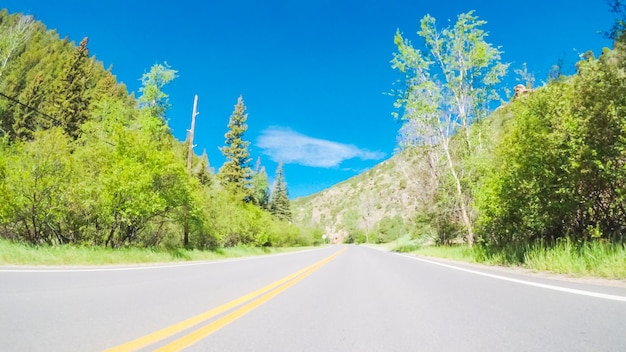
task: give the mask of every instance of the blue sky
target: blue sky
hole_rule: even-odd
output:
[[[611,43],[598,33],[609,29],[614,18],[605,0],[537,0],[515,1],[487,0],[408,1],[400,0],[371,1],[311,0],[212,0],[208,1],[170,0],[150,1],[2,0],[8,11],[32,14],[52,29],[76,42],[88,35],[90,52],[113,69],[113,73],[133,91],[138,91],[141,77],[153,64],[167,62],[180,76],[166,89],[173,107],[167,115],[176,138],[184,139],[190,123],[194,93],[199,95],[199,113],[196,124],[196,154],[206,149],[212,166],[218,169],[224,161],[217,147],[223,145],[228,119],[240,94],[247,106],[249,130],[246,135],[254,161],[259,155],[271,178],[280,158],[285,162],[285,174],[292,199],[320,191],[370,168],[393,155],[397,147],[397,133],[400,125],[391,117],[393,98],[386,94],[400,75],[389,67],[394,48],[393,37],[397,28],[417,46],[421,44],[416,34],[420,19],[426,14],[434,15],[441,27],[454,23],[458,14],[472,10],[487,23],[488,41],[504,50],[503,61],[512,63],[507,85],[511,87],[516,83],[513,71],[525,62],[541,84],[551,67],[561,59],[566,64],[565,73],[572,73],[579,54],[592,49],[596,54]]]

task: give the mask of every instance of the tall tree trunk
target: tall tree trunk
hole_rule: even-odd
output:
[[[186,216],[184,221],[183,228],[183,243],[185,248],[187,248],[189,244],[189,220]]]
[[[108,247],[109,244],[111,244],[111,248],[114,248],[114,243],[113,238],[114,240],[114,234],[117,227],[117,222],[115,222],[111,227],[108,237],[105,242],[105,247]]]
[[[455,169],[449,149],[449,139],[444,137],[441,142],[441,144],[445,152],[446,158],[452,175],[454,179],[457,193],[457,199],[460,204],[462,220],[466,228],[466,240],[469,245],[472,246],[474,241],[474,237],[472,224],[469,215],[465,198],[459,176]]]

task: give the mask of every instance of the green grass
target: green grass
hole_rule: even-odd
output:
[[[406,235],[395,240],[387,243],[373,244],[367,244],[368,246],[380,248],[390,251],[406,252],[410,252],[414,249],[421,247],[420,246],[419,242],[413,239],[411,239],[410,235]]]
[[[581,245],[575,245],[569,241],[560,241],[556,246],[547,249],[542,247],[537,246],[530,249],[525,256],[524,267],[535,270],[546,271],[567,274],[575,276],[591,276],[615,279],[626,279],[626,246],[617,244],[610,244],[598,242],[585,243]]]
[[[465,245],[461,246],[423,246],[416,250],[411,252],[412,253],[419,255],[443,258],[453,260],[464,261],[473,263],[477,262],[473,251],[470,247]]]
[[[171,250],[156,248],[125,248],[113,249],[100,247],[74,246],[36,246],[14,243],[4,240],[0,240],[0,265],[99,265],[122,264],[136,264],[204,260],[213,260],[239,257],[281,253],[302,250],[307,248],[279,248],[257,247],[241,247],[223,248],[213,251],[206,251],[177,249]]]
[[[583,276],[613,279],[626,279],[626,246],[619,244],[611,244],[599,242],[593,242],[577,245],[566,239],[553,246],[546,246],[538,244],[526,247],[492,252],[488,254],[483,250],[477,247],[470,247],[465,245],[451,246],[423,246],[415,248],[407,247],[409,252],[414,254],[482,264],[513,266],[520,266],[527,269],[581,277]],[[398,247],[402,251],[403,245]]]

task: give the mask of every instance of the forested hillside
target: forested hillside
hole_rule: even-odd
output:
[[[510,262],[524,262],[526,251],[537,246],[548,247],[567,242],[579,249],[595,243],[614,245],[623,250],[626,226],[626,38],[623,34],[623,20],[619,20],[609,33],[615,41],[613,49],[605,48],[597,59],[590,51],[581,56],[573,76],[565,76],[555,70],[542,86],[534,86],[534,76],[525,70],[515,70],[523,84],[517,86],[514,94],[504,94],[499,85],[507,74],[508,64],[500,62],[500,49],[486,41],[485,22],[471,12],[457,16],[457,22],[444,29],[438,28],[434,18],[425,15],[418,33],[421,46],[415,46],[399,31],[394,39],[398,48],[391,65],[402,74],[402,88],[397,91],[397,118],[403,121],[402,144],[404,151],[366,173],[316,195],[296,201],[298,220],[344,231],[344,237],[360,241],[375,240],[381,235],[380,224],[383,217],[400,216],[404,221],[403,233],[427,241],[431,239],[440,244],[465,242],[476,247],[480,256],[497,255]],[[615,2],[615,11],[624,15],[624,3]]]
[[[176,78],[176,71],[165,64],[154,65],[141,78],[142,85],[136,97],[128,92],[125,86],[89,52],[88,37],[77,44],[63,38],[31,17],[2,10],[0,14],[0,238],[35,244],[69,244],[117,247],[126,246],[211,248],[240,245],[274,246],[305,245],[313,243],[313,238],[288,222],[288,199],[277,200],[271,195],[265,171],[261,166],[252,171],[244,134],[247,127],[244,101],[241,97],[225,104],[237,103],[228,124],[228,116],[224,116],[225,146],[221,148],[228,161],[217,176],[213,174],[206,155],[192,155],[187,166],[189,145],[174,138],[167,124],[169,104],[165,86]]]

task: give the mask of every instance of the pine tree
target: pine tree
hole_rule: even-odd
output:
[[[80,135],[80,128],[85,121],[87,121],[89,114],[89,106],[91,102],[90,90],[91,86],[90,78],[92,61],[91,63],[89,59],[89,49],[87,49],[88,38],[86,36],[77,48],[74,48],[73,53],[64,57],[63,68],[59,76],[54,80],[52,92],[52,104],[45,110],[50,115],[56,118],[67,135],[75,139]]]
[[[278,165],[275,175],[275,179],[271,195],[269,206],[270,212],[276,217],[281,220],[291,222],[292,218],[292,215],[290,207],[290,202],[288,196],[287,184],[285,180],[282,160]]]
[[[15,119],[13,123],[12,129],[15,137],[22,140],[32,140],[34,131],[38,129],[36,124],[38,120],[34,109],[40,109],[41,100],[41,96],[43,93],[43,79],[42,75],[38,75],[35,79],[32,84],[28,85],[18,98],[21,102],[32,108],[26,108],[20,105],[15,105],[15,114],[21,117],[19,119]]]
[[[88,119],[88,111],[90,103],[90,98],[88,90],[89,80],[89,51],[87,47],[88,39],[86,36],[82,41],[72,57],[70,63],[66,68],[54,92],[55,99],[51,114],[59,119],[66,134],[75,139],[79,137],[81,125]]]
[[[56,82],[62,79],[63,69],[76,48],[67,41],[60,40],[56,32],[46,30],[45,26],[38,22],[33,22],[30,34],[19,50],[15,51],[2,71],[1,84],[3,93],[39,110],[45,112],[49,112],[56,96],[54,88],[60,85]],[[12,141],[16,138],[13,128],[18,128],[20,132],[19,138],[32,138],[32,131],[26,129],[46,129],[58,124],[53,123],[50,119],[18,104],[2,98],[0,104],[4,105],[0,112],[0,129],[9,136]],[[9,15],[8,20],[0,15],[3,24],[13,22],[18,15]],[[0,28],[0,37],[10,37],[9,33]]]
[[[210,185],[214,176],[212,171],[210,165],[207,153],[205,148],[201,156],[200,155],[200,160],[195,166],[192,171],[192,175],[196,177],[200,182],[202,184],[206,186]]]
[[[250,201],[251,183],[252,171],[249,166],[250,159],[248,150],[249,142],[243,140],[243,136],[248,127],[246,123],[247,119],[246,108],[244,104],[242,96],[240,96],[232,114],[231,114],[228,126],[228,130],[225,136],[225,146],[220,149],[226,160],[223,166],[219,169],[218,176],[221,183],[233,194],[245,201]]]

